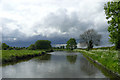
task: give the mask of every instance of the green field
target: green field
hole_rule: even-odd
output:
[[[17,59],[21,59],[19,58],[23,59],[21,58],[31,57],[38,56],[42,54],[42,52],[46,52],[43,50],[2,50],[2,62],[4,63],[13,61]]]
[[[76,49],[73,51],[77,51],[82,53],[88,56],[97,62],[101,64],[107,68],[108,69],[114,72],[115,73],[116,73],[120,74],[120,71],[119,68],[120,70],[119,59],[120,61],[119,56],[119,52],[115,50],[100,50],[102,49],[95,50],[91,50],[89,51]]]

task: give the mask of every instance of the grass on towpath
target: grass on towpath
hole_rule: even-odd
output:
[[[119,51],[113,50],[100,50],[102,49],[94,50],[87,51],[85,50],[76,49],[73,51],[77,51],[82,53],[88,56],[97,62],[101,64],[107,68],[108,69],[115,73],[116,73],[120,74],[120,61],[119,56],[120,58],[119,54],[120,55]]]

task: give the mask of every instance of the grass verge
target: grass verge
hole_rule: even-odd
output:
[[[30,57],[39,56],[45,53],[45,51],[43,50],[2,50],[2,64],[4,64],[8,62],[13,62],[20,59],[24,59]]]
[[[83,54],[88,56],[96,62],[100,63],[102,65],[107,69],[113,72],[114,73],[119,75],[120,77],[120,66],[119,61],[120,63],[119,55],[120,53],[118,51],[114,50],[99,50],[101,49],[97,50],[91,50],[89,51],[76,49],[74,51],[80,52],[83,53]]]

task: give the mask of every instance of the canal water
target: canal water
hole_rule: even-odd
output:
[[[69,52],[63,51],[59,51],[57,52],[53,52],[46,54],[42,56],[33,58],[27,61],[17,63],[13,65],[9,65],[5,66],[2,67],[2,77],[5,78],[106,78],[102,72],[87,60],[81,53],[77,52]]]

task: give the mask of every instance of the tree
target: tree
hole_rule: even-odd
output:
[[[70,38],[67,42],[66,48],[69,49],[71,49],[72,50],[77,48],[77,44],[75,39],[74,38]]]
[[[2,43],[2,50],[7,50],[9,47],[6,43]]]
[[[9,47],[8,50],[13,50],[13,47]]]
[[[35,48],[38,49],[51,49],[51,41],[47,40],[39,40],[35,42]]]
[[[104,7],[105,12],[106,16],[106,19],[108,19],[108,25],[109,23],[108,30],[110,34],[109,36],[110,38],[110,43],[111,41],[114,45],[115,44],[116,49],[120,49],[120,1],[116,2],[115,1],[111,1],[111,2],[106,3]]]
[[[64,49],[65,47],[64,46],[60,46],[60,49]]]
[[[32,44],[27,48],[30,50],[35,50],[36,49],[34,44]]]
[[[87,47],[88,50],[93,48],[94,45],[99,45],[100,43],[101,36],[102,35],[98,34],[97,33],[94,29],[90,29],[84,32],[84,33],[80,35],[80,40],[84,41],[86,43]]]

